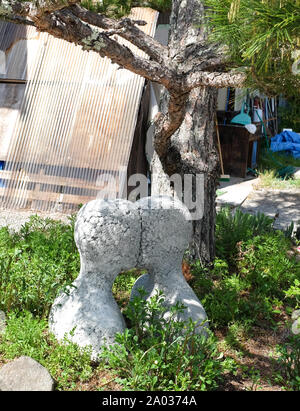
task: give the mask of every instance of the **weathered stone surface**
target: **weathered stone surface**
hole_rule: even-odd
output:
[[[0,310],[0,334],[3,334],[5,330],[6,326],[6,317],[4,312]]]
[[[158,197],[143,198],[135,204],[140,210],[142,221],[142,235],[138,266],[147,269],[148,273],[139,278],[134,285],[131,294],[131,298],[138,294],[138,288],[143,287],[147,294],[145,298],[150,298],[159,290],[164,293],[166,305],[171,306],[179,302],[188,308],[180,315],[180,320],[187,320],[190,318],[200,324],[206,325],[207,316],[199,300],[192,289],[187,283],[182,273],[182,259],[192,237],[192,223],[188,209],[179,201],[175,201],[169,197],[162,196]],[[196,330],[200,333],[204,331],[202,326]]]
[[[15,360],[4,365],[0,370],[0,391],[52,391],[54,388],[54,381],[48,371],[39,363],[31,358],[26,356],[23,356]]]
[[[124,331],[125,323],[119,308],[112,295],[112,285],[117,275],[122,271],[135,267],[138,259],[141,226],[138,212],[134,204],[125,200],[95,200],[88,203],[79,211],[75,227],[75,240],[80,253],[81,263],[81,271],[68,295],[63,293],[57,297],[51,309],[49,320],[51,330],[60,341],[73,329],[72,337],[68,335],[69,339],[81,346],[91,346],[93,359],[97,356],[101,347],[105,342],[112,343],[116,333]]]
[[[143,280],[147,293],[147,297],[151,297],[159,288],[166,296],[166,305],[171,305],[180,300],[187,308],[181,319],[191,318],[200,323],[206,320],[206,314],[200,302],[183,277],[181,269],[182,258],[191,238],[192,232],[192,224],[188,210],[178,201],[174,202],[170,197],[149,197],[135,203],[124,200],[94,200],[85,205],[78,214],[75,229],[75,240],[80,253],[81,263],[81,271],[68,293],[63,293],[57,297],[50,311],[49,323],[50,329],[60,341],[67,334],[68,338],[80,346],[92,346],[92,358],[96,359],[104,343],[114,343],[115,333],[124,331],[125,323],[119,308],[112,295],[112,285],[117,275],[122,271],[136,267],[148,269],[149,274],[137,281],[133,293]]]

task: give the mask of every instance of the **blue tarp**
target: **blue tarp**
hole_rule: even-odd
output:
[[[275,152],[278,151],[287,151],[291,153],[289,154],[292,154],[294,158],[300,158],[300,134],[299,134],[295,132],[285,130],[279,134],[278,134],[272,138],[271,139],[271,143],[270,147],[271,151]]]

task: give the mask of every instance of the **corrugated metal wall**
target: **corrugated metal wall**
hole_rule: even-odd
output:
[[[80,47],[55,38],[47,34],[38,34],[38,40],[32,32],[31,39],[35,44],[29,64],[23,73],[16,73],[21,78],[29,78],[23,100],[7,152],[4,171],[0,171],[2,203],[6,208],[29,208],[39,210],[71,211],[78,208],[78,204],[86,202],[96,197],[105,190],[117,189],[117,195],[121,195],[119,172],[126,172],[144,83],[144,79],[111,63],[109,59],[100,57],[96,53],[83,51]],[[134,8],[132,18],[148,21],[147,25],[142,27],[148,34],[154,35],[158,13],[150,9]],[[129,44],[126,44],[138,54],[145,57],[144,53]],[[19,42],[24,41],[21,35],[14,47],[21,48]],[[29,45],[23,52],[28,54]],[[21,56],[19,61],[25,61]]]

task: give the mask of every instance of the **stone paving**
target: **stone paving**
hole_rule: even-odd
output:
[[[241,206],[241,210],[253,214],[259,212],[271,217],[275,218],[274,228],[285,229],[293,222],[295,227],[300,226],[300,190],[270,190],[262,189],[253,191],[247,198]]]
[[[275,218],[274,227],[280,229],[286,229],[293,221],[295,227],[300,227],[300,190],[298,189],[279,190],[271,189],[256,189],[256,185],[259,179],[258,178],[246,179],[231,177],[230,182],[221,182],[219,188],[220,195],[217,198],[217,211],[221,206],[228,205],[233,209],[240,207],[242,211],[254,214],[259,212],[269,216]]]
[[[217,198],[217,207],[219,206],[228,205],[232,207],[236,207],[241,206],[248,196],[253,191],[255,184],[257,184],[259,179],[250,177],[245,179],[237,177],[231,177],[229,181],[224,181],[220,182],[218,189],[218,193],[220,194]]]

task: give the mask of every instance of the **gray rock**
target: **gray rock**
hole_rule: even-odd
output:
[[[292,314],[291,318],[295,321],[293,322],[292,326],[292,333],[296,335],[300,334],[300,310],[295,310]]]
[[[53,391],[54,387],[54,381],[48,371],[39,363],[31,358],[26,356],[24,356],[4,365],[0,370],[0,391]]]
[[[4,312],[0,310],[0,334],[3,334],[6,328],[6,317]]]
[[[275,218],[274,224],[274,228],[284,230],[293,222],[296,228],[297,223],[300,219],[300,189],[292,190],[272,190],[260,189],[262,190],[257,190],[252,193],[241,206],[241,211],[253,214],[262,213],[272,218]]]
[[[144,274],[136,280],[133,286],[131,291],[130,300],[131,300],[136,296],[140,296],[140,294],[139,290],[142,288],[145,292],[147,296],[148,297],[151,293],[153,289],[154,285],[154,282],[153,277],[148,274]]]

